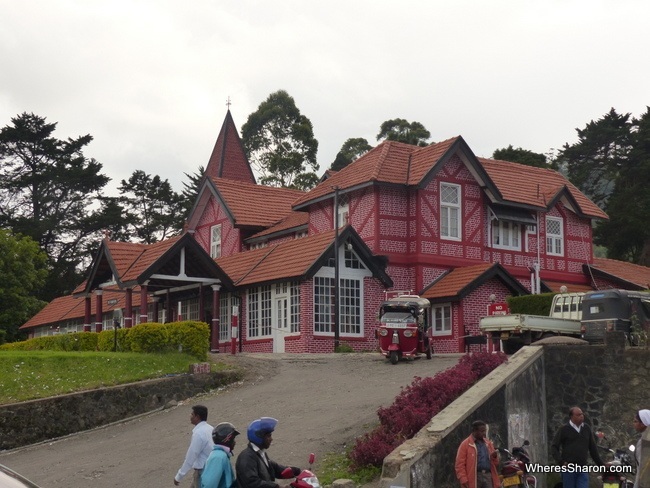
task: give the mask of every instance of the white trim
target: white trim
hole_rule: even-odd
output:
[[[546,216],[546,225],[545,229],[546,241],[546,254],[556,256],[564,256],[564,250],[565,246],[564,242],[564,238],[563,219],[560,217]],[[559,223],[559,234],[549,234],[549,222],[553,221]],[[556,249],[558,242],[561,247],[560,252],[557,252]]]
[[[431,332],[432,336],[440,337],[441,336],[451,336],[453,332],[453,309],[451,303],[443,303],[439,304],[432,304],[430,311],[430,324]],[[448,325],[448,331],[446,328],[441,331],[436,331],[435,326],[436,311],[440,309],[444,309],[449,308],[449,312],[448,317],[443,315],[443,326]]]
[[[447,240],[462,241],[462,187],[457,184],[445,182],[440,182],[440,192],[439,196],[440,206],[440,238]],[[443,201],[443,187],[455,188],[457,192],[456,198],[458,202],[453,202]],[[456,212],[457,227],[456,229],[458,236],[451,235],[453,229],[451,224],[453,219],[452,212]],[[443,232],[443,222],[446,223],[448,231],[446,235]],[[443,215],[443,209],[447,211],[447,216]]]

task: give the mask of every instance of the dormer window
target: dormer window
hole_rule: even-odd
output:
[[[440,234],[442,239],[461,240],[461,189],[460,185],[448,183],[441,183],[440,188]]]
[[[546,254],[551,255],[562,256],[564,255],[563,236],[563,220],[558,217],[554,217],[546,216]]]
[[[494,248],[517,250],[521,250],[521,228],[519,224],[511,221],[494,219],[492,222],[492,244]]]

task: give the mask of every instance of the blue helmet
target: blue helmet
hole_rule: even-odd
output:
[[[247,432],[248,440],[259,447],[261,447],[263,443],[263,437],[267,434],[273,432],[278,422],[276,419],[268,417],[262,417],[251,422],[248,427]]]

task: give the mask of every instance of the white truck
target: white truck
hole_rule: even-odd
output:
[[[487,316],[480,319],[479,327],[483,334],[491,335],[492,341],[501,341],[501,350],[510,355],[524,345],[528,345],[542,338],[559,335],[581,337],[581,327],[582,309],[581,304],[584,293],[578,293],[565,293],[557,294],[553,300],[549,316],[528,315],[522,314],[496,315]]]

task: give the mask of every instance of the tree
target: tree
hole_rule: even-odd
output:
[[[349,138],[344,142],[333,163],[331,164],[330,169],[335,171],[339,171],[364,154],[372,149],[372,147],[365,138]]]
[[[629,138],[621,136],[623,140],[629,141],[630,147],[623,158],[617,159],[624,162],[615,168],[616,174],[612,191],[606,203],[606,210],[611,220],[600,223],[595,232],[595,241],[599,244],[606,246],[608,257],[650,266],[650,228],[648,224],[650,217],[650,193],[647,188],[647,183],[650,179],[650,108],[646,108],[646,112],[640,118],[631,120]],[[609,173],[614,173],[614,169],[610,169]]]
[[[192,174],[184,173],[185,177],[190,181],[183,181],[183,189],[181,195],[182,203],[184,210],[184,215],[187,217],[194,205],[199,194],[200,188],[205,172],[205,167],[201,165],[198,168],[197,172]]]
[[[543,154],[533,152],[520,147],[515,149],[511,144],[506,148],[494,150],[493,157],[495,159],[519,163],[530,166],[545,168],[557,169],[556,165],[552,163],[550,165],[547,161],[547,156]]]
[[[0,344],[6,341],[12,342],[19,338],[19,327],[44,306],[45,302],[37,299],[35,295],[44,284],[47,276],[47,256],[39,247],[38,243],[26,236],[15,236],[8,230],[0,229],[0,282]]]
[[[292,97],[283,89],[271,94],[248,118],[246,123],[242,126],[242,141],[246,154],[254,169],[261,175],[260,182],[265,185],[294,188],[306,190],[316,185],[318,178],[315,172],[319,169],[316,159],[318,142],[314,137],[312,123],[308,118],[301,114]]]
[[[0,228],[11,229],[14,233],[31,237],[47,255],[50,270],[48,281],[39,297],[46,300],[68,293],[79,283],[80,277],[78,266],[87,258],[82,251],[95,239],[106,221],[101,214],[101,192],[110,179],[101,173],[102,165],[93,159],[84,157],[83,150],[93,139],[89,134],[75,139],[60,140],[52,137],[57,123],[46,123],[46,119],[33,114],[23,113],[11,119],[12,125],[5,126],[0,132]]]
[[[599,206],[604,207],[619,175],[619,171],[627,165],[632,143],[632,122],[630,118],[631,114],[620,115],[613,108],[599,120],[589,122],[584,129],[576,129],[578,136],[578,142],[571,145],[565,144],[559,155],[560,163],[567,168],[569,180]]]
[[[127,226],[131,235],[136,236],[141,243],[151,244],[177,234],[182,230],[185,221],[181,196],[173,191],[168,180],[163,180],[157,175],[152,177],[141,170],[135,170],[128,181],[122,180],[119,188],[122,204],[124,208]]]
[[[397,141],[420,146],[424,146],[428,145],[427,141],[431,136],[430,132],[420,123],[415,121],[410,123],[404,119],[398,118],[383,122],[380,127],[380,131],[376,138],[379,141],[384,139],[392,141]]]

